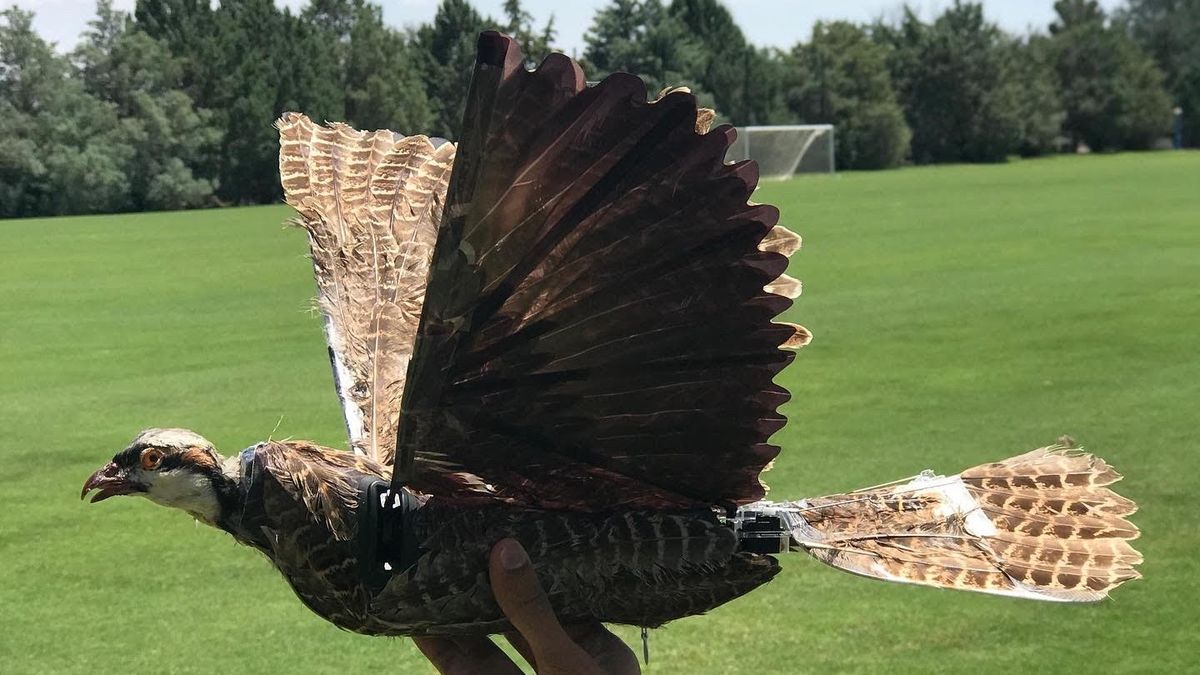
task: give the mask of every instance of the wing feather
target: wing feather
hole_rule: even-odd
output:
[[[433,479],[463,480],[499,498],[548,507],[591,508],[725,505],[755,500],[764,491],[758,475],[779,450],[766,439],[786,421],[775,409],[788,395],[771,380],[792,356],[781,348],[807,342],[807,330],[772,321],[789,303],[799,284],[780,277],[799,239],[785,231],[774,232],[777,209],[747,202],[758,180],[755,165],[722,163],[733,132],[728,126],[710,130],[690,93],[675,90],[648,102],[642,81],[621,73],[589,88],[577,63],[555,54],[532,73],[507,37],[483,35],[417,340],[405,388],[394,483],[430,492]]]

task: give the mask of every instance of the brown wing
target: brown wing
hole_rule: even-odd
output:
[[[454,153],[453,144],[436,145],[424,136],[403,137],[390,131],[360,132],[340,124],[317,126],[302,114],[286,113],[279,121],[281,178],[287,203],[299,212],[298,224],[307,230],[338,396],[343,406],[351,448],[389,466],[392,460],[401,393],[424,296],[426,279]]]
[[[564,55],[552,55],[535,71],[526,71],[514,42],[493,32],[480,37],[477,63],[403,404],[394,483],[443,494],[474,488],[522,503],[579,508],[690,506],[750,502],[764,494],[758,475],[779,450],[766,441],[786,420],[774,411],[788,394],[771,379],[792,357],[779,347],[806,341],[793,327],[771,322],[791,301],[763,289],[779,279],[788,261],[781,253],[759,250],[776,222],[776,208],[746,203],[758,181],[754,163],[723,164],[733,133],[729,126],[698,134],[696,100],[687,92],[672,92],[651,104],[640,79],[620,73],[589,89],[578,65]],[[778,231],[778,247],[791,246]]]

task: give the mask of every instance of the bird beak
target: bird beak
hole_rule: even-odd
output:
[[[81,499],[85,498],[90,491],[96,489],[100,490],[89,500],[93,503],[115,496],[141,491],[140,486],[128,480],[119,467],[115,463],[111,462],[91,475],[84,484],[81,494]]]

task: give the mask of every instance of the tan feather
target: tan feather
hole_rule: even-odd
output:
[[[778,322],[782,325],[790,326],[793,330],[792,336],[780,346],[780,348],[790,350],[797,350],[806,346],[812,342],[812,335],[810,331],[801,325],[784,322]]]
[[[784,227],[778,225],[773,227],[759,245],[759,250],[775,252],[790,257],[802,247],[802,239],[799,235]]]
[[[316,125],[303,115],[287,113],[276,123],[280,133],[280,172],[286,200],[299,214],[298,224],[307,231],[318,289],[318,304],[326,318],[326,330],[352,448],[385,464],[392,462],[401,395],[425,293],[425,284],[455,150],[452,144],[436,146],[425,136],[402,137],[389,131],[361,132],[342,124]]]
[[[773,282],[764,287],[766,291],[792,299],[800,296],[802,291],[802,285],[800,281],[785,274],[779,277]]]
[[[759,250],[778,253],[789,258],[801,248],[801,237],[784,227],[778,225],[773,227],[759,245]],[[802,292],[802,282],[788,275],[784,274],[763,288],[768,292],[792,299],[800,296]],[[780,348],[790,350],[799,350],[812,342],[812,333],[804,327],[793,323],[776,322],[793,328],[793,334]]]

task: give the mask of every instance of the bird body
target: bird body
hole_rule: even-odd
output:
[[[615,622],[651,627],[714,608],[768,582],[779,570],[774,554],[801,550],[834,567],[881,579],[1047,600],[1096,600],[1137,574],[1132,503],[1107,487],[1121,477],[1103,461],[1072,448],[1053,446],[946,477],[930,474],[831,497],[767,503],[760,477],[781,450],[768,439],[787,422],[776,410],[790,395],[772,380],[812,338],[805,328],[775,319],[800,294],[801,284],[783,273],[801,238],[777,224],[778,210],[748,201],[758,182],[754,163],[725,164],[732,128],[708,128],[713,118],[683,89],[647,101],[642,81],[622,73],[589,87],[577,63],[555,54],[530,72],[513,40],[483,33],[459,143],[316,123],[291,113],[281,119],[280,181],[309,239],[336,392],[347,423],[350,453],[296,441],[265,441],[227,459],[198,434],[180,429],[147,429],[84,484],[94,501],[131,493],[186,511],[267,555],[309,609],[344,629],[375,635],[454,635],[492,633],[509,628],[488,586],[487,552],[499,539],[514,538],[527,549],[551,604],[563,623]]]
[[[442,504],[435,496],[426,500],[406,524],[421,544],[413,567],[375,587],[362,575],[359,543],[348,535],[359,515],[360,494],[354,487],[366,479],[387,479],[386,468],[367,458],[298,441],[268,441],[251,446],[231,461],[219,461],[205,479],[218,483],[219,506],[210,523],[269,557],[307,608],[341,628],[360,633],[385,636],[468,634],[509,630],[487,584],[487,552],[493,542],[510,537],[526,543],[551,604],[565,623],[601,621],[654,627],[677,618],[707,611],[768,581],[779,569],[773,557],[738,552],[736,535],[710,511],[621,511],[601,513],[523,508],[504,504]],[[142,444],[170,434],[150,433]]]

